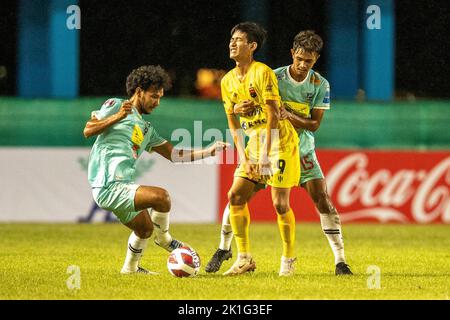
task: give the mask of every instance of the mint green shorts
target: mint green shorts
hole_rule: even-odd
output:
[[[92,188],[93,197],[98,206],[105,210],[113,212],[124,225],[134,219],[140,212],[136,211],[134,205],[134,201],[136,190],[141,186],[133,183],[114,182],[100,188]]]
[[[324,176],[317,158],[316,154],[314,150],[305,155],[301,155],[300,161],[301,163],[301,170],[300,181],[299,186],[311,180],[318,179],[323,179]]]

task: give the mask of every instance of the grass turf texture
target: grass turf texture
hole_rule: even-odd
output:
[[[258,267],[255,273],[236,277],[225,277],[221,275],[234,262],[236,250],[233,242],[233,258],[225,262],[218,274],[206,274],[203,268],[218,246],[220,225],[196,225],[174,224],[170,228],[175,237],[188,243],[199,252],[202,263],[200,274],[194,278],[176,278],[170,275],[166,267],[167,252],[153,244],[153,237],[140,265],[154,271],[161,272],[158,276],[119,274],[125,255],[126,245],[130,231],[120,224],[69,225],[25,224],[0,224],[0,299],[151,299],[159,300],[202,299],[206,300],[225,299],[239,300],[260,299],[450,299],[450,226],[440,225],[394,225],[356,224],[344,226],[344,231],[347,261],[356,275],[336,277],[334,273],[334,259],[326,239],[322,233],[319,224],[297,224],[297,248],[298,258],[295,277],[282,279],[278,276],[281,242],[276,224],[260,224],[252,223],[250,231],[252,251]],[[71,274],[66,272],[69,265],[79,266],[81,273],[81,286],[79,290],[69,290],[66,283]],[[367,268],[372,265],[380,267],[380,289],[368,289],[372,274],[367,274]]]

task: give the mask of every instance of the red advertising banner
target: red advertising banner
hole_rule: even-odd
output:
[[[326,179],[329,193],[335,206],[340,214],[342,222],[416,223],[450,223],[450,151],[378,151],[356,150],[318,150],[317,155]],[[313,203],[304,189],[299,187],[293,190],[291,194],[291,205],[296,215],[297,222],[308,221],[320,221]],[[252,221],[276,221],[276,214],[271,202],[270,187],[257,193],[251,201],[249,205]],[[232,183],[233,175],[236,165],[222,164],[220,167],[219,210],[218,216],[219,220],[227,202],[227,193]]]

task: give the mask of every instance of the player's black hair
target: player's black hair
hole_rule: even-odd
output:
[[[257,48],[256,48],[254,53],[256,53],[264,44],[267,38],[267,31],[260,25],[254,22],[241,22],[233,27],[231,31],[231,36],[237,31],[242,31],[240,32],[246,33],[248,41],[249,42],[256,42],[257,44]]]
[[[138,87],[145,91],[151,87],[155,87],[157,89],[162,89],[167,90],[171,88],[171,81],[170,77],[166,71],[160,66],[149,65],[145,65],[135,69],[129,74],[126,80],[126,88],[128,96],[132,97]]]
[[[310,53],[315,52],[319,54],[321,52],[323,45],[323,41],[321,37],[313,31],[311,30],[305,30],[307,31],[302,31],[297,34],[294,39],[293,44],[293,49],[295,53],[298,49],[302,49]]]

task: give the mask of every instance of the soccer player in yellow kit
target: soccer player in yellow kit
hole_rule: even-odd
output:
[[[265,64],[255,61],[253,57],[254,53],[263,46],[266,36],[266,31],[258,24],[251,22],[244,22],[236,25],[231,31],[231,37],[229,45],[230,58],[236,61],[236,67],[227,73],[222,80],[221,84],[222,96],[229,127],[239,154],[240,163],[235,172],[232,186],[228,193],[230,204],[230,220],[238,250],[238,257],[233,266],[223,275],[236,275],[255,270],[256,265],[250,251],[249,233],[250,215],[247,204],[257,183],[264,183],[270,185],[273,205],[277,213],[277,219],[283,245],[283,250],[279,275],[284,276],[294,275],[294,264],[296,260],[294,247],[295,239],[295,217],[289,203],[289,197],[291,188],[297,185],[300,177],[300,165],[298,147],[298,136],[292,124],[287,120],[280,120],[280,99],[277,80],[273,71]],[[254,111],[243,115],[238,119],[234,112],[234,105],[245,101],[255,106]],[[242,129],[249,138],[246,148],[242,134]]]

